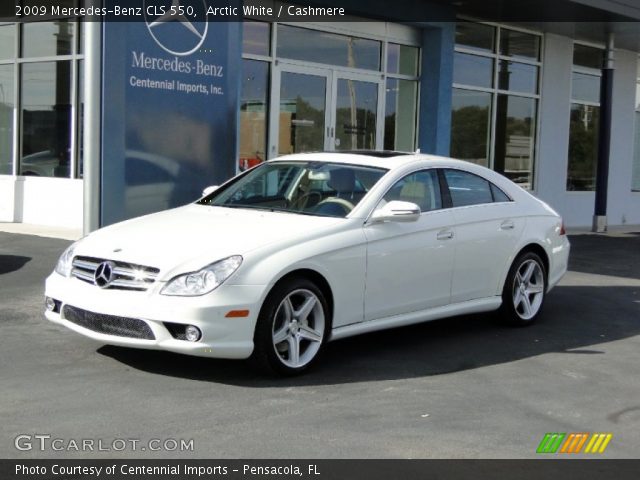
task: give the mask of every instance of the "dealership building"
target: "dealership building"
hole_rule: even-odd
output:
[[[79,10],[62,10],[16,22],[12,12],[0,15],[0,222],[20,222],[91,230],[123,219],[184,204],[198,197],[204,187],[219,183],[264,160],[288,153],[363,149],[415,151],[457,157],[498,171],[559,210],[569,227],[616,226],[640,223],[640,4],[634,0],[557,0],[496,2],[423,0],[312,2],[317,7],[343,7],[347,15],[267,17],[242,15],[242,0],[232,1],[239,9],[235,17],[210,13],[210,0],[182,0],[184,16],[167,14],[173,0],[126,0],[135,7],[128,18],[63,16]],[[111,10],[123,1],[59,0],[56,5],[88,7],[98,5]],[[273,1],[262,4],[287,11],[290,4]]]

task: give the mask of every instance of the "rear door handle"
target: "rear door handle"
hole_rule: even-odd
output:
[[[454,235],[453,231],[449,229],[445,229],[437,233],[437,239],[440,240],[447,240],[451,239],[455,236]]]
[[[513,221],[511,220],[506,220],[501,223],[500,228],[502,230],[510,230],[515,228],[515,225]]]

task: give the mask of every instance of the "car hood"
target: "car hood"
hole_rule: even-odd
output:
[[[129,220],[103,228],[85,237],[77,246],[74,254],[118,261],[159,268],[161,278],[167,275],[196,270],[216,261],[232,255],[243,255],[255,249],[280,241],[319,235],[333,225],[345,219],[322,217],[256,210],[224,208],[193,204]]]

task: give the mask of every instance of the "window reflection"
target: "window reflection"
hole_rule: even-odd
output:
[[[576,104],[571,105],[569,147],[569,159],[567,179],[567,190],[595,191],[595,177],[597,160],[598,138],[598,131],[600,107]]]
[[[498,72],[498,88],[502,90],[508,90],[533,94],[537,93],[538,75],[538,67],[531,65],[509,61],[501,60]]]
[[[601,49],[578,44],[574,44],[573,64],[577,66],[595,69],[599,70],[603,67],[604,51]]]
[[[268,86],[269,64],[265,62],[245,59],[242,65],[242,80],[240,114],[240,152],[239,167],[241,171],[252,167],[266,159],[267,129],[267,104]]]
[[[387,73],[415,76],[418,74],[418,59],[419,49],[415,47],[390,43],[387,45]]]
[[[326,83],[325,77],[287,72],[283,72],[281,76],[279,127],[279,147],[278,151],[279,155],[309,151],[317,151],[324,150]]]
[[[12,174],[12,150],[14,129],[13,124],[14,92],[14,65],[0,65],[0,174]]]
[[[536,99],[499,94],[497,98],[496,107],[496,122],[494,168],[497,172],[501,173],[524,188],[530,189],[532,184],[534,148],[536,109]]]
[[[489,53],[493,52],[494,48],[495,28],[487,25],[480,24],[469,22],[458,22],[456,25],[456,34],[455,38],[456,46],[458,46],[483,52]]]
[[[389,78],[386,85],[385,127],[384,136],[384,150],[414,151],[415,143],[416,105],[417,83],[413,81]]]
[[[368,82],[345,79],[340,78],[338,82],[338,87],[336,103],[335,150],[375,149],[376,137],[376,123],[378,88],[377,84]]]
[[[283,25],[279,25],[277,32],[277,55],[281,57],[340,66],[373,70],[380,70],[381,42],[373,40]]]
[[[539,59],[539,47],[540,41],[538,36],[526,33],[505,29],[501,29],[500,40],[500,54],[517,58],[521,58],[535,61]]]
[[[600,99],[600,76],[573,72],[572,77],[572,99],[574,100],[591,102],[595,103],[599,103]]]
[[[494,60],[489,57],[485,57],[457,52],[455,52],[454,63],[453,81],[457,84],[462,84],[489,88],[493,86],[493,70]]]
[[[270,27],[268,23],[251,21],[245,20],[243,23],[243,53],[268,56],[270,53]]]
[[[74,27],[73,23],[67,20],[61,20],[59,21],[26,23],[22,24],[22,57],[44,57],[60,55],[68,55],[72,54],[74,37]]]
[[[52,62],[22,64],[21,91],[22,144],[22,159],[20,165],[20,175],[68,177],[70,173],[71,88],[71,61],[58,61]]]
[[[489,151],[489,139],[490,133],[489,129],[491,113],[491,93],[469,91],[461,89],[453,89],[452,104],[451,152],[452,157],[473,162],[488,167]]]
[[[0,60],[7,59],[13,59],[15,56],[15,25],[0,25]]]

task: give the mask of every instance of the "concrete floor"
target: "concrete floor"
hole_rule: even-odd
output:
[[[497,326],[490,315],[467,316],[361,336],[329,344],[322,362],[305,376],[287,380],[260,377],[243,362],[210,360],[163,353],[103,346],[47,321],[43,317],[43,283],[68,241],[21,234],[0,233],[0,458],[113,458],[117,457],[192,458],[532,458],[545,432],[612,432],[614,437],[603,456],[607,458],[638,458],[640,442],[640,233],[572,236],[571,271],[548,297],[542,319],[533,327],[516,329]],[[155,452],[127,449],[121,452],[18,451],[13,440],[20,434],[47,434],[65,441],[92,438],[110,446],[113,439],[139,439],[142,447],[151,439],[193,439],[194,451]]]

